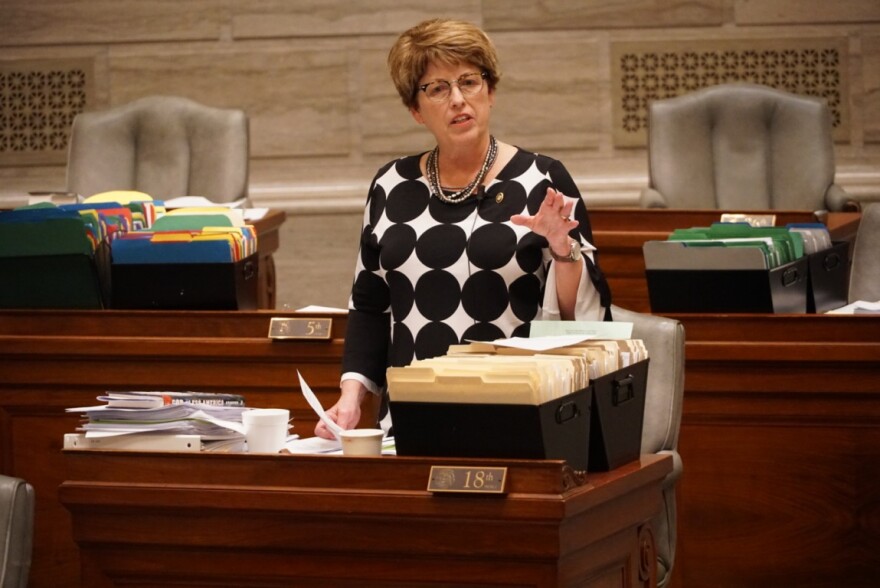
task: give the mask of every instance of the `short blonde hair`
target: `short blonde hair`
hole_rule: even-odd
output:
[[[494,45],[485,32],[475,25],[465,21],[439,18],[424,21],[401,34],[390,50],[387,62],[393,82],[405,106],[409,108],[418,108],[418,87],[420,79],[431,62],[452,65],[466,63],[474,65],[486,73],[486,77],[490,90],[494,90],[500,80],[501,75]]]

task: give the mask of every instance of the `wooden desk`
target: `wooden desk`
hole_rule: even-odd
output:
[[[286,212],[279,210],[271,210],[262,218],[253,222],[258,234],[258,309],[274,309],[276,305],[276,274],[273,254],[277,251],[280,245],[279,229],[286,218]]]
[[[686,338],[685,398],[679,448],[684,468],[678,491],[679,518],[676,586],[774,586],[870,588],[880,584],[880,316],[784,315],[670,315],[684,323]]]
[[[334,318],[330,340],[273,342],[267,338],[270,317],[294,315],[267,311],[244,312],[122,311],[0,310],[0,472],[26,479],[36,488],[35,546],[30,588],[59,588],[78,586],[78,553],[71,537],[69,514],[59,504],[56,491],[63,480],[62,444],[64,434],[75,431],[79,416],[64,412],[68,407],[97,405],[96,397],[108,390],[155,389],[220,391],[242,393],[250,406],[290,408],[296,432],[311,436],[317,418],[300,393],[296,371],[300,370],[326,408],[337,400],[345,316]],[[365,422],[376,409],[374,405],[365,410]]]
[[[880,553],[880,369],[880,317],[816,315],[678,315],[687,330],[685,396],[680,444],[684,467],[678,495],[679,514],[678,545],[674,575],[677,588],[696,586],[870,586],[877,577],[876,553]],[[34,564],[31,588],[71,587],[80,566],[68,511],[58,501],[58,486],[64,481],[63,434],[74,431],[78,419],[64,408],[94,404],[96,395],[110,389],[183,389],[243,392],[253,406],[282,406],[292,409],[296,430],[310,432],[315,418],[298,391],[295,372],[299,368],[326,407],[336,400],[345,318],[335,317],[330,341],[267,341],[269,319],[284,313],[252,312],[70,311],[0,311],[0,473],[20,476],[35,484],[37,499]]]
[[[665,240],[674,229],[698,226],[707,226],[719,220],[723,211],[708,210],[652,209],[628,208],[596,208],[589,211],[594,241],[599,253],[599,263],[609,282],[614,303],[624,308],[639,312],[651,312],[642,247],[646,241]],[[817,219],[815,213],[804,211],[769,211],[777,215],[776,226],[797,222],[823,222],[828,226],[835,241],[850,241],[856,232],[860,215],[856,213],[827,213]],[[756,211],[755,214],[766,214],[768,211]]]
[[[398,457],[360,458],[329,456],[99,452],[65,451],[66,479],[59,491],[61,501],[72,513],[74,536],[81,549],[82,585],[94,588],[129,585],[150,586],[177,584],[233,588],[260,587],[436,587],[519,586],[523,587],[656,586],[656,566],[650,518],[661,509],[661,480],[673,468],[669,456],[648,456],[612,472],[579,479],[561,461],[485,460]],[[505,496],[435,495],[426,491],[431,465],[506,466],[509,492]]]

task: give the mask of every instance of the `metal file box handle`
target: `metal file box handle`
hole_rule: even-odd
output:
[[[840,256],[836,253],[831,253],[823,259],[823,266],[826,271],[830,271],[840,266],[841,264],[841,260]]]
[[[612,382],[612,404],[616,406],[633,399],[635,396],[634,382],[635,378],[632,374],[628,374],[626,377]]]
[[[558,424],[560,424],[576,418],[580,416],[580,411],[577,405],[574,401],[569,401],[558,406],[555,412],[555,419]]]
[[[784,271],[781,277],[783,286],[790,286],[798,282],[799,278],[799,273],[797,267],[790,267]]]
[[[256,268],[256,264],[251,261],[249,261],[244,264],[243,273],[245,280],[253,279],[257,272]]]

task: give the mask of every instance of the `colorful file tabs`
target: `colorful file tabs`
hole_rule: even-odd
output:
[[[0,213],[0,281],[4,286],[0,291],[0,305],[4,308],[102,308],[106,297],[106,283],[99,277],[106,274],[107,233],[120,227],[117,220],[105,217],[95,210],[65,210],[48,202]]]
[[[212,211],[201,209],[199,214],[187,209],[177,209],[158,218],[149,231],[135,231],[128,233],[113,243],[112,254],[114,264],[225,263],[234,263],[253,255],[257,250],[257,235],[254,226],[243,224],[240,211]]]

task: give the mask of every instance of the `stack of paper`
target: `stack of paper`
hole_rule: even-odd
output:
[[[164,393],[157,394],[141,393],[109,393],[98,398],[107,403],[96,406],[69,408],[68,412],[80,413],[83,419],[77,430],[85,433],[85,439],[132,435],[149,435],[154,441],[157,436],[199,435],[204,451],[238,445],[245,440],[241,414],[248,409],[240,401],[237,395],[198,393],[193,401],[182,400],[180,393]],[[162,404],[155,406],[155,398],[161,398]],[[148,399],[153,406],[144,407]],[[177,396],[178,402],[172,400],[172,396]],[[145,401],[139,405],[136,400]],[[117,404],[122,404],[130,407],[121,407]]]
[[[99,396],[98,400],[105,402],[109,408],[157,408],[171,404],[181,404],[185,403],[203,405],[245,407],[245,398],[240,394],[205,392],[148,391],[126,391],[124,392],[107,392],[104,396]]]
[[[591,380],[636,362],[647,359],[647,350],[642,340],[585,340],[574,344],[538,351],[495,343],[475,343],[452,346],[447,355],[430,359],[418,360],[405,367],[388,369],[387,374],[389,397],[393,401],[539,405],[585,388]]]
[[[206,207],[223,207],[231,209],[242,209],[247,203],[247,198],[243,198],[230,202],[225,202],[221,203],[215,202],[203,196],[191,195],[187,195],[164,200],[166,208],[171,209],[187,208]]]

